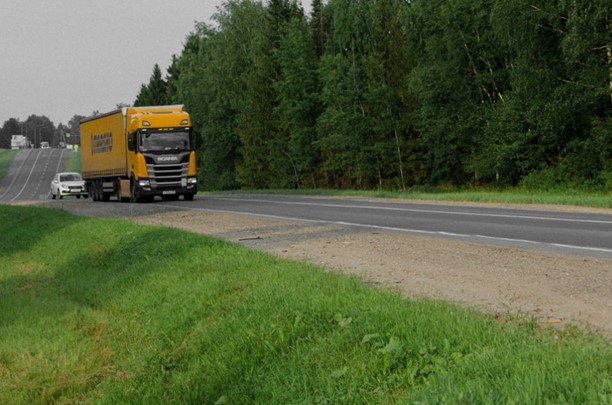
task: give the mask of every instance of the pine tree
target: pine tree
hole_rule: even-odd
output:
[[[161,70],[158,64],[154,65],[152,76],[149,81],[148,85],[142,85],[139,94],[138,94],[134,103],[135,106],[156,106],[169,104],[168,97],[167,85],[162,76]]]
[[[320,91],[317,72],[318,64],[315,45],[310,34],[309,27],[304,18],[293,18],[286,27],[275,58],[279,65],[280,77],[275,86],[279,102],[274,112],[279,122],[280,129],[286,136],[281,145],[285,156],[284,163],[284,170],[288,169],[293,180],[290,186],[299,188],[304,186],[317,187],[317,181],[316,176],[318,160],[318,151],[316,147],[316,121],[320,113],[319,93]]]
[[[321,58],[324,53],[327,40],[329,33],[329,28],[324,6],[323,1],[321,0],[312,0],[310,22],[312,33],[313,41],[315,45],[317,58]]]
[[[278,96],[275,86],[280,77],[280,68],[275,58],[278,51],[285,26],[292,17],[299,15],[299,10],[295,1],[283,0],[271,0],[266,10],[265,19],[261,30],[257,32],[252,52],[252,65],[246,77],[247,90],[244,105],[238,116],[238,125],[237,132],[240,138],[242,159],[237,166],[237,180],[245,186],[253,188],[278,187],[290,187],[295,181],[286,153],[287,143],[287,134],[283,131],[274,111],[278,106]]]

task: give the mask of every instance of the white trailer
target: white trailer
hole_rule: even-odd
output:
[[[23,135],[12,135],[11,142],[11,149],[15,150],[18,149],[23,149],[28,148],[30,147],[30,143],[28,139]]]

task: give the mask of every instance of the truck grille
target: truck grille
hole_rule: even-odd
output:
[[[186,181],[189,163],[179,163],[175,164],[146,164],[152,188],[158,188],[183,187],[186,185]]]

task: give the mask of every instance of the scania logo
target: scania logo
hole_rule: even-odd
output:
[[[178,156],[160,156],[156,159],[160,162],[173,162],[178,161]]]

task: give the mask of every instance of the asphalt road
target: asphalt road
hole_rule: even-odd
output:
[[[158,200],[149,204],[121,204],[112,200],[108,203],[94,203],[89,200],[79,200],[80,213],[107,216],[127,216],[142,215],[167,210],[186,209],[259,216],[268,218],[356,227],[383,232],[396,232],[459,239],[482,243],[550,250],[612,258],[612,211],[603,213],[566,212],[522,209],[485,207],[478,205],[464,205],[421,203],[370,199],[277,195],[231,195],[198,196],[192,201],[163,202]],[[34,149],[21,152],[14,161],[7,176],[0,184],[0,203],[49,199],[51,180],[56,172],[63,170],[69,151],[61,149]]]
[[[260,195],[228,195],[224,196],[200,196],[190,203],[181,202],[165,203],[159,202],[162,206],[262,216],[270,218],[322,223],[362,228],[384,232],[396,232],[462,239],[476,242],[568,252],[595,256],[612,257],[612,213],[591,213],[548,211],[461,205],[421,203],[368,199],[356,199],[298,196]]]
[[[44,200],[50,197],[50,188],[51,182],[56,173],[64,170],[68,154],[72,151],[65,149],[61,149],[50,148],[46,149],[31,149],[21,150],[13,161],[6,176],[0,183],[0,202],[5,203],[24,201],[29,201]]]

